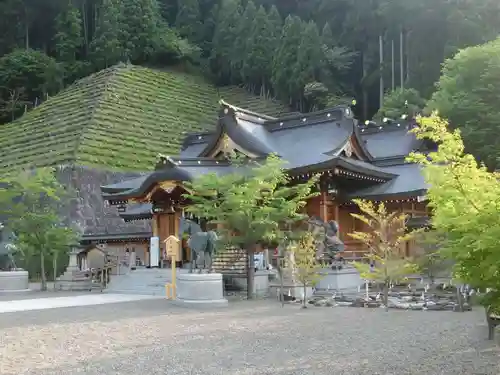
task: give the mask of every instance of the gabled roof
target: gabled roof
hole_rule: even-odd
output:
[[[380,184],[356,192],[352,196],[374,197],[406,193],[419,194],[426,188],[419,169],[411,164],[404,164],[404,157],[422,145],[413,134],[408,133],[412,123],[387,124],[369,127],[359,126],[348,106],[341,106],[318,112],[274,118],[248,111],[221,101],[217,131],[192,134],[185,139],[182,152],[179,158],[165,156],[161,158],[156,170],[143,179],[137,179],[123,190],[123,185],[111,185],[103,188],[104,198],[111,201],[118,201],[143,196],[156,184],[166,181],[189,181],[201,174],[214,172],[220,175],[233,172],[235,168],[225,159],[216,159],[223,141],[252,158],[263,158],[272,153],[277,154],[285,161],[285,169],[293,175],[308,172],[316,172],[331,171]],[[382,162],[389,160],[397,166],[386,167]]]
[[[425,142],[416,138],[415,134],[409,132],[416,124],[412,121],[400,120],[400,121],[388,124],[380,124],[376,126],[365,127],[364,126],[357,129],[365,146],[373,157],[375,162],[381,164],[385,161],[392,159],[404,159],[413,151],[419,150]]]

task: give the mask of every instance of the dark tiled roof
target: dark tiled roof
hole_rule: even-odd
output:
[[[410,122],[387,124],[382,126],[360,127],[353,117],[349,107],[341,106],[327,110],[308,114],[299,114],[278,118],[262,115],[221,102],[217,132],[188,135],[183,144],[183,150],[180,158],[164,157],[156,170],[143,179],[137,179],[129,185],[127,190],[123,190],[123,185],[103,188],[105,199],[112,200],[124,200],[145,194],[154,183],[167,180],[186,181],[207,173],[227,174],[235,170],[226,162],[207,157],[219,143],[223,135],[227,135],[240,149],[258,157],[264,157],[271,153],[278,154],[286,163],[284,168],[293,173],[299,173],[303,170],[324,170],[338,167],[367,176],[373,177],[381,184],[360,191],[352,195],[370,197],[408,193],[419,194],[426,189],[423,179],[417,166],[410,164],[403,164],[405,156],[422,145],[408,130],[411,126]],[[342,153],[349,144],[356,146],[362,160],[343,156]],[[377,161],[392,160],[392,166],[384,166]]]
[[[352,198],[367,198],[371,199],[386,198],[392,196],[413,196],[424,195],[428,187],[421,172],[421,167],[417,164],[410,163],[394,166],[379,168],[395,175],[395,178],[385,183],[360,190],[354,192],[348,195]]]
[[[361,129],[361,137],[366,147],[372,156],[376,159],[385,159],[399,157],[405,157],[411,152],[418,149],[422,145],[422,141],[417,139],[413,133],[409,132],[411,123],[404,122],[387,125],[382,125],[379,127]]]

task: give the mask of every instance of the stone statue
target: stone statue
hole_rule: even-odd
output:
[[[13,256],[16,251],[16,248],[14,244],[15,237],[13,233],[6,228],[1,222],[0,225],[0,271],[11,271],[16,269],[15,260]]]
[[[179,238],[182,238],[185,233],[189,236],[187,244],[191,250],[190,273],[194,272],[192,267],[197,268],[203,260],[203,266],[199,268],[199,273],[205,270],[210,273],[214,254],[216,249],[216,243],[218,239],[217,234],[213,231],[204,232],[196,222],[185,218],[181,218]]]

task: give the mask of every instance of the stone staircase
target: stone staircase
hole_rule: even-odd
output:
[[[139,268],[124,275],[112,275],[109,284],[105,291],[108,293],[114,293],[163,296],[166,294],[165,288],[165,284],[171,282],[171,269],[162,269],[154,268],[150,269],[144,268]],[[181,269],[177,268],[177,273],[187,273],[188,269]]]

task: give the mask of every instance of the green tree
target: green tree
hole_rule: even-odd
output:
[[[359,207],[361,214],[351,214],[354,218],[364,223],[368,230],[362,232],[356,231],[348,235],[354,239],[359,241],[368,248],[368,253],[367,258],[371,264],[359,263],[354,263],[355,267],[360,271],[361,277],[367,280],[373,280],[382,284],[384,293],[383,300],[386,310],[388,310],[388,293],[391,283],[397,282],[418,271],[418,267],[408,259],[402,255],[402,245],[412,237],[417,231],[406,233],[406,225],[407,215],[396,211],[389,212],[383,203],[377,204],[370,201],[354,200],[354,203]]]
[[[252,32],[254,19],[256,19],[257,9],[253,1],[249,0],[240,18],[236,28],[236,38],[233,42],[233,46],[231,56],[231,66],[232,76],[235,82],[241,81],[242,69],[246,59],[251,58],[254,52],[255,45],[251,44],[250,38]]]
[[[156,0],[122,0],[121,5],[120,40],[123,44],[126,56],[133,63],[141,63],[146,62],[155,55],[156,51],[161,39],[161,34],[164,30],[162,26],[160,10]]]
[[[265,9],[261,6],[258,10],[252,24],[252,28],[245,43],[245,51],[241,73],[243,81],[250,87],[251,91],[263,95],[268,91],[268,85],[270,81],[272,70],[273,43],[269,20]]]
[[[81,66],[81,62],[77,60],[83,45],[82,28],[82,22],[79,9],[74,7],[71,1],[69,1],[66,8],[56,17],[56,33],[54,39],[56,51],[56,56],[59,62],[62,62],[67,82],[73,82],[78,77]]]
[[[96,21],[96,28],[94,37],[90,45],[91,55],[92,62],[95,68],[99,70],[113,65],[121,61],[125,58],[125,51],[120,39],[120,28],[121,10],[120,3],[116,0],[102,0],[102,4],[98,10]]]
[[[500,37],[494,41],[479,46],[467,48],[461,51],[451,59],[447,59],[443,67],[442,75],[438,83],[438,88],[432,97],[428,106],[432,110],[438,110],[440,116],[449,120],[452,125],[461,129],[463,135],[463,139],[468,150],[492,170],[500,167],[500,138],[496,136],[500,131],[500,108],[498,104],[498,92],[497,88],[500,83]]]
[[[252,261],[256,248],[259,244],[280,243],[288,232],[284,228],[288,228],[293,223],[306,218],[300,212],[309,197],[315,195],[312,190],[318,180],[314,177],[305,183],[297,184],[291,184],[283,168],[283,163],[277,156],[270,156],[263,164],[256,161],[248,161],[249,174],[233,173],[221,177],[214,174],[208,174],[195,179],[188,187],[194,192],[186,196],[193,202],[187,210],[199,217],[210,219],[210,223],[220,224],[218,231],[220,235],[220,245],[222,249],[236,247],[247,250],[250,259],[247,277],[247,291],[249,300],[253,297],[254,277],[254,266]],[[238,159],[233,161],[241,166],[242,160]]]
[[[187,39],[192,42],[200,42],[202,38],[202,25],[200,12],[199,1],[197,0],[180,0],[178,6],[178,10],[175,22],[175,25],[181,36]]]
[[[403,116],[413,117],[421,113],[427,103],[420,95],[418,91],[412,88],[407,89],[403,88],[398,88],[384,96],[383,106],[374,117],[380,120],[384,118],[397,119],[401,118]]]
[[[464,144],[459,130],[450,131],[446,121],[434,114],[429,117],[422,117],[418,119],[420,127],[413,129],[419,139],[429,139],[438,144],[438,151],[427,154],[414,154],[409,157],[410,161],[422,164],[425,178],[429,185],[427,197],[432,210],[431,224],[434,231],[444,239],[440,244],[440,251],[443,256],[453,261],[454,265],[453,271],[456,278],[484,292],[488,288],[492,288],[482,301],[485,307],[489,307],[495,313],[500,313],[500,256],[498,250],[498,240],[500,236],[500,223],[498,219],[498,213],[500,209],[500,173],[492,173],[477,162],[473,156],[464,152]]]
[[[233,78],[232,63],[232,58],[234,55],[233,49],[234,43],[237,37],[237,28],[240,21],[240,0],[223,0],[218,12],[216,25],[212,42],[212,49],[210,59],[210,63],[212,70],[215,74],[219,83],[230,83]],[[238,81],[239,79],[239,71],[238,73]]]
[[[307,309],[307,286],[315,286],[323,276],[321,274],[321,270],[325,267],[317,258],[317,240],[311,232],[304,232],[296,243],[292,243],[290,249],[294,255],[292,257],[293,261],[294,277],[303,287],[303,294],[302,307]]]
[[[62,87],[62,76],[61,71],[56,61],[42,52],[30,50],[16,50],[0,58],[0,97],[2,102],[7,103],[14,104],[14,108],[10,108],[11,114],[18,114],[19,107],[17,104],[22,103],[40,101],[44,99],[47,94],[54,94]],[[11,101],[14,97],[15,102]]]
[[[326,87],[331,94],[336,95],[343,95],[347,91],[352,91],[351,84],[348,83],[349,77],[347,76],[354,61],[357,54],[348,50],[345,46],[339,46],[334,37],[328,22],[326,22],[322,30],[321,37],[321,51],[322,55],[320,60],[319,79]]]
[[[63,186],[58,183],[53,169],[38,169],[31,171],[24,171],[14,176],[3,177],[0,183],[0,215],[8,218],[7,226],[16,234],[16,247],[27,257],[39,257],[42,286],[42,290],[47,290],[47,282],[45,266],[45,261],[55,249],[68,248],[78,239],[76,233],[63,225],[57,211],[63,197],[67,196],[67,192]]]
[[[288,16],[285,21],[283,28],[279,46],[274,56],[273,65],[273,72],[272,81],[275,92],[283,100],[291,101],[292,97],[295,94],[292,90],[296,87],[294,74],[296,69],[298,47],[301,41],[302,23],[298,17]]]
[[[295,93],[295,99],[298,104],[298,109],[301,111],[307,111],[308,109],[306,104],[303,100],[304,96],[304,89],[307,84],[316,81],[319,77],[320,66],[322,59],[321,40],[317,26],[312,20],[308,23],[303,25],[300,42],[298,46],[296,63],[294,64],[293,71],[293,79],[290,80],[290,92]]]

